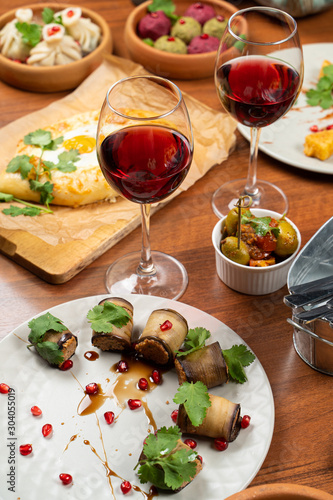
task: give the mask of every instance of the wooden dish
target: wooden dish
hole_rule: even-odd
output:
[[[112,36],[108,25],[104,19],[95,12],[85,7],[81,7],[83,16],[91,19],[95,24],[99,25],[102,34],[100,43],[96,49],[86,56],[79,60],[68,64],[55,66],[44,67],[30,66],[26,64],[15,62],[0,54],[0,79],[12,86],[26,90],[45,93],[62,91],[74,89],[94,70],[100,65],[105,54],[112,52]],[[70,4],[48,3],[38,3],[24,6],[27,8],[31,8],[35,16],[39,17],[45,7],[51,8],[55,11],[59,11],[74,6]],[[16,8],[8,12],[0,17],[0,30],[15,17]]]
[[[202,54],[174,54],[158,50],[148,45],[140,39],[137,33],[137,26],[139,21],[147,12],[147,7],[152,1],[148,0],[134,9],[128,18],[125,27],[125,41],[131,58],[136,62],[142,65],[149,71],[155,74],[169,78],[173,78],[186,80],[206,78],[214,75],[214,68],[217,51],[210,52]],[[220,0],[204,0],[202,3],[210,5],[215,9],[217,15],[223,15],[226,19],[239,10],[230,3]],[[196,3],[192,0],[176,0],[176,15],[182,15],[191,4]],[[246,33],[246,23],[244,19],[244,23],[241,27],[241,33]]]
[[[312,487],[286,483],[271,483],[245,489],[245,490],[230,496],[225,500],[333,500],[333,496],[321,490]]]

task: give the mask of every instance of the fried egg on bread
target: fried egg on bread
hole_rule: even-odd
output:
[[[51,162],[57,165],[59,161],[59,155],[67,151],[78,150],[78,158],[75,162],[76,170],[69,172],[65,172],[55,169],[51,171],[51,179],[45,170],[39,177],[39,181],[43,182],[50,181],[53,185],[52,194],[54,198],[51,204],[74,207],[104,200],[114,201],[117,195],[107,183],[99,167],[96,151],[96,139],[99,111],[89,111],[58,122],[44,129],[50,132],[53,140],[62,137],[63,139],[55,150],[44,150],[42,157],[42,162]],[[0,191],[12,194],[16,197],[28,201],[39,202],[41,194],[30,189],[29,181],[35,174],[34,168],[26,179],[22,179],[20,172],[7,172],[5,168],[0,175]],[[30,158],[30,162],[36,167],[41,155],[41,148],[25,144],[22,137],[17,147],[16,156],[26,155]]]

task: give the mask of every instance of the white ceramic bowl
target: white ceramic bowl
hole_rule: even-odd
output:
[[[232,261],[223,255],[220,249],[221,236],[226,216],[215,225],[212,235],[212,241],[215,249],[216,265],[218,275],[225,284],[232,289],[245,294],[254,295],[262,295],[272,293],[283,287],[287,282],[288,271],[298,252],[301,244],[301,236],[299,230],[291,220],[287,218],[286,219],[293,227],[296,231],[298,240],[298,246],[295,252],[287,259],[275,265],[261,268],[241,265]],[[251,209],[251,213],[258,217],[269,216],[276,219],[280,219],[282,215],[272,211],[261,209]]]

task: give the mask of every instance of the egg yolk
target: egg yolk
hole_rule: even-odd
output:
[[[69,139],[64,141],[63,143],[63,147],[68,150],[74,149],[78,150],[80,154],[93,152],[92,151],[95,149],[96,145],[96,140],[95,138],[83,135],[81,135]]]

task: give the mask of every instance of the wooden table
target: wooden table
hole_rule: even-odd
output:
[[[276,415],[275,429],[270,449],[261,469],[253,481],[252,485],[274,482],[287,482],[317,487],[333,494],[333,477],[332,412],[333,390],[332,378],[314,371],[301,360],[293,348],[292,330],[286,321],[291,312],[281,301],[288,291],[286,287],[271,295],[260,297],[242,295],[227,288],[216,275],[214,251],[211,242],[211,232],[217,220],[211,209],[212,192],[231,174],[235,177],[246,177],[249,145],[238,133],[236,149],[222,166],[216,166],[202,179],[153,216],[151,228],[151,247],[171,254],[183,262],[189,273],[189,286],[181,300],[218,318],[236,332],[249,344],[260,360],[268,376],[274,395]],[[8,334],[12,329],[39,312],[66,301],[105,292],[104,276],[111,259],[108,251],[69,282],[62,285],[49,285],[0,254],[0,339]],[[290,202],[289,216],[301,230],[303,246],[332,215],[333,176],[314,173],[291,167],[260,153],[258,169],[261,178],[279,184],[285,190]],[[4,125],[30,112],[37,110],[66,95],[65,93],[39,95],[12,88],[0,82],[0,126]],[[104,16],[112,29],[114,40],[114,54],[127,57],[123,36],[124,23],[133,6],[130,0],[81,0],[80,4],[92,8]],[[299,29],[302,43],[333,42],[333,8],[325,12],[298,20]],[[220,110],[212,77],[201,81],[177,82],[182,89],[213,108]],[[140,247],[141,235],[139,228],[111,249],[113,259]],[[10,9],[26,5],[26,0],[1,0],[0,15]],[[248,5],[252,2],[237,2],[238,6]]]

